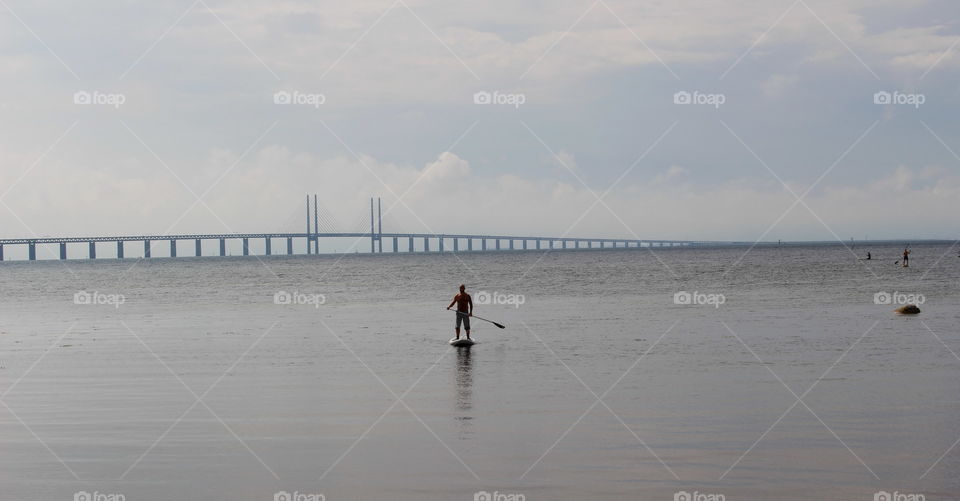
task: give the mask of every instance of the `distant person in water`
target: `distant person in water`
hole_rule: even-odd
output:
[[[909,265],[909,255],[911,252],[907,247],[903,252],[902,256],[903,266],[904,267],[908,267]]]
[[[452,301],[447,308],[449,311],[456,303],[457,307],[456,322],[455,327],[456,339],[460,339],[461,322],[466,332],[466,338],[470,340],[470,318],[472,315],[473,305],[471,296],[465,290],[465,285],[461,284],[459,287],[459,293],[455,295]]]

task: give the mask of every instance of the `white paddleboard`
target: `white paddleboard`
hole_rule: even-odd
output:
[[[476,343],[474,340],[465,338],[466,337],[461,337],[460,339],[454,338],[449,341],[449,344],[455,347],[462,347],[471,346]]]

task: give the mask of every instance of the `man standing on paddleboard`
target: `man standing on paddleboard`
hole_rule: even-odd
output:
[[[470,339],[470,318],[472,315],[473,305],[471,296],[465,290],[465,285],[461,284],[459,287],[459,293],[454,297],[452,302],[448,305],[447,310],[450,310],[453,305],[457,305],[456,323],[455,325],[456,339],[459,339],[461,324],[462,322],[466,335],[467,339]]]

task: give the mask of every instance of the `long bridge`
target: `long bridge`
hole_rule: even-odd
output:
[[[370,199],[370,232],[320,232],[316,196],[315,194],[311,228],[310,197],[307,197],[307,231],[303,233],[245,233],[66,237],[45,237],[0,239],[0,261],[4,261],[4,248],[11,246],[27,246],[27,260],[36,261],[38,245],[59,245],[59,259],[68,260],[68,244],[86,244],[87,252],[81,259],[97,259],[97,244],[114,243],[116,247],[116,259],[124,259],[127,242],[141,242],[143,246],[142,258],[150,258],[157,242],[169,242],[169,257],[188,256],[203,256],[203,241],[215,241],[219,243],[219,252],[207,256],[227,256],[227,241],[241,241],[242,256],[251,255],[250,241],[264,241],[263,255],[294,255],[294,241],[306,242],[306,254],[319,254],[319,240],[333,238],[370,238],[370,253],[384,253],[384,241],[389,243],[387,252],[398,253],[423,252],[427,253],[599,249],[607,249],[683,247],[709,245],[736,245],[750,243],[633,239],[464,234],[406,233],[383,233],[382,228],[382,215],[379,198],[374,211],[374,200]],[[192,253],[182,254],[178,252],[178,242],[190,241],[194,243]],[[275,249],[273,245],[278,239],[285,248]],[[419,248],[414,244],[421,242]]]

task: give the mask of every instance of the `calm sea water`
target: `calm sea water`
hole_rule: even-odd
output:
[[[313,499],[470,500],[485,490],[503,500],[671,499],[722,494],[727,499],[871,499],[879,491],[926,495],[926,499],[960,499],[960,357],[960,258],[948,246],[914,246],[910,269],[895,265],[900,248],[871,247],[873,261],[862,261],[838,246],[742,249],[388,256],[347,256],[3,263],[0,269],[0,499],[70,500],[82,492],[129,500],[180,499],[231,500]],[[475,313],[508,325],[504,331],[474,319],[476,345],[467,351],[450,348],[454,315],[444,310],[461,282],[479,299],[486,293],[493,304],[478,304]],[[875,294],[923,294],[920,316],[897,316],[891,304],[875,304]],[[674,304],[684,291],[709,304]],[[306,304],[275,304],[276,294],[295,298]]]

